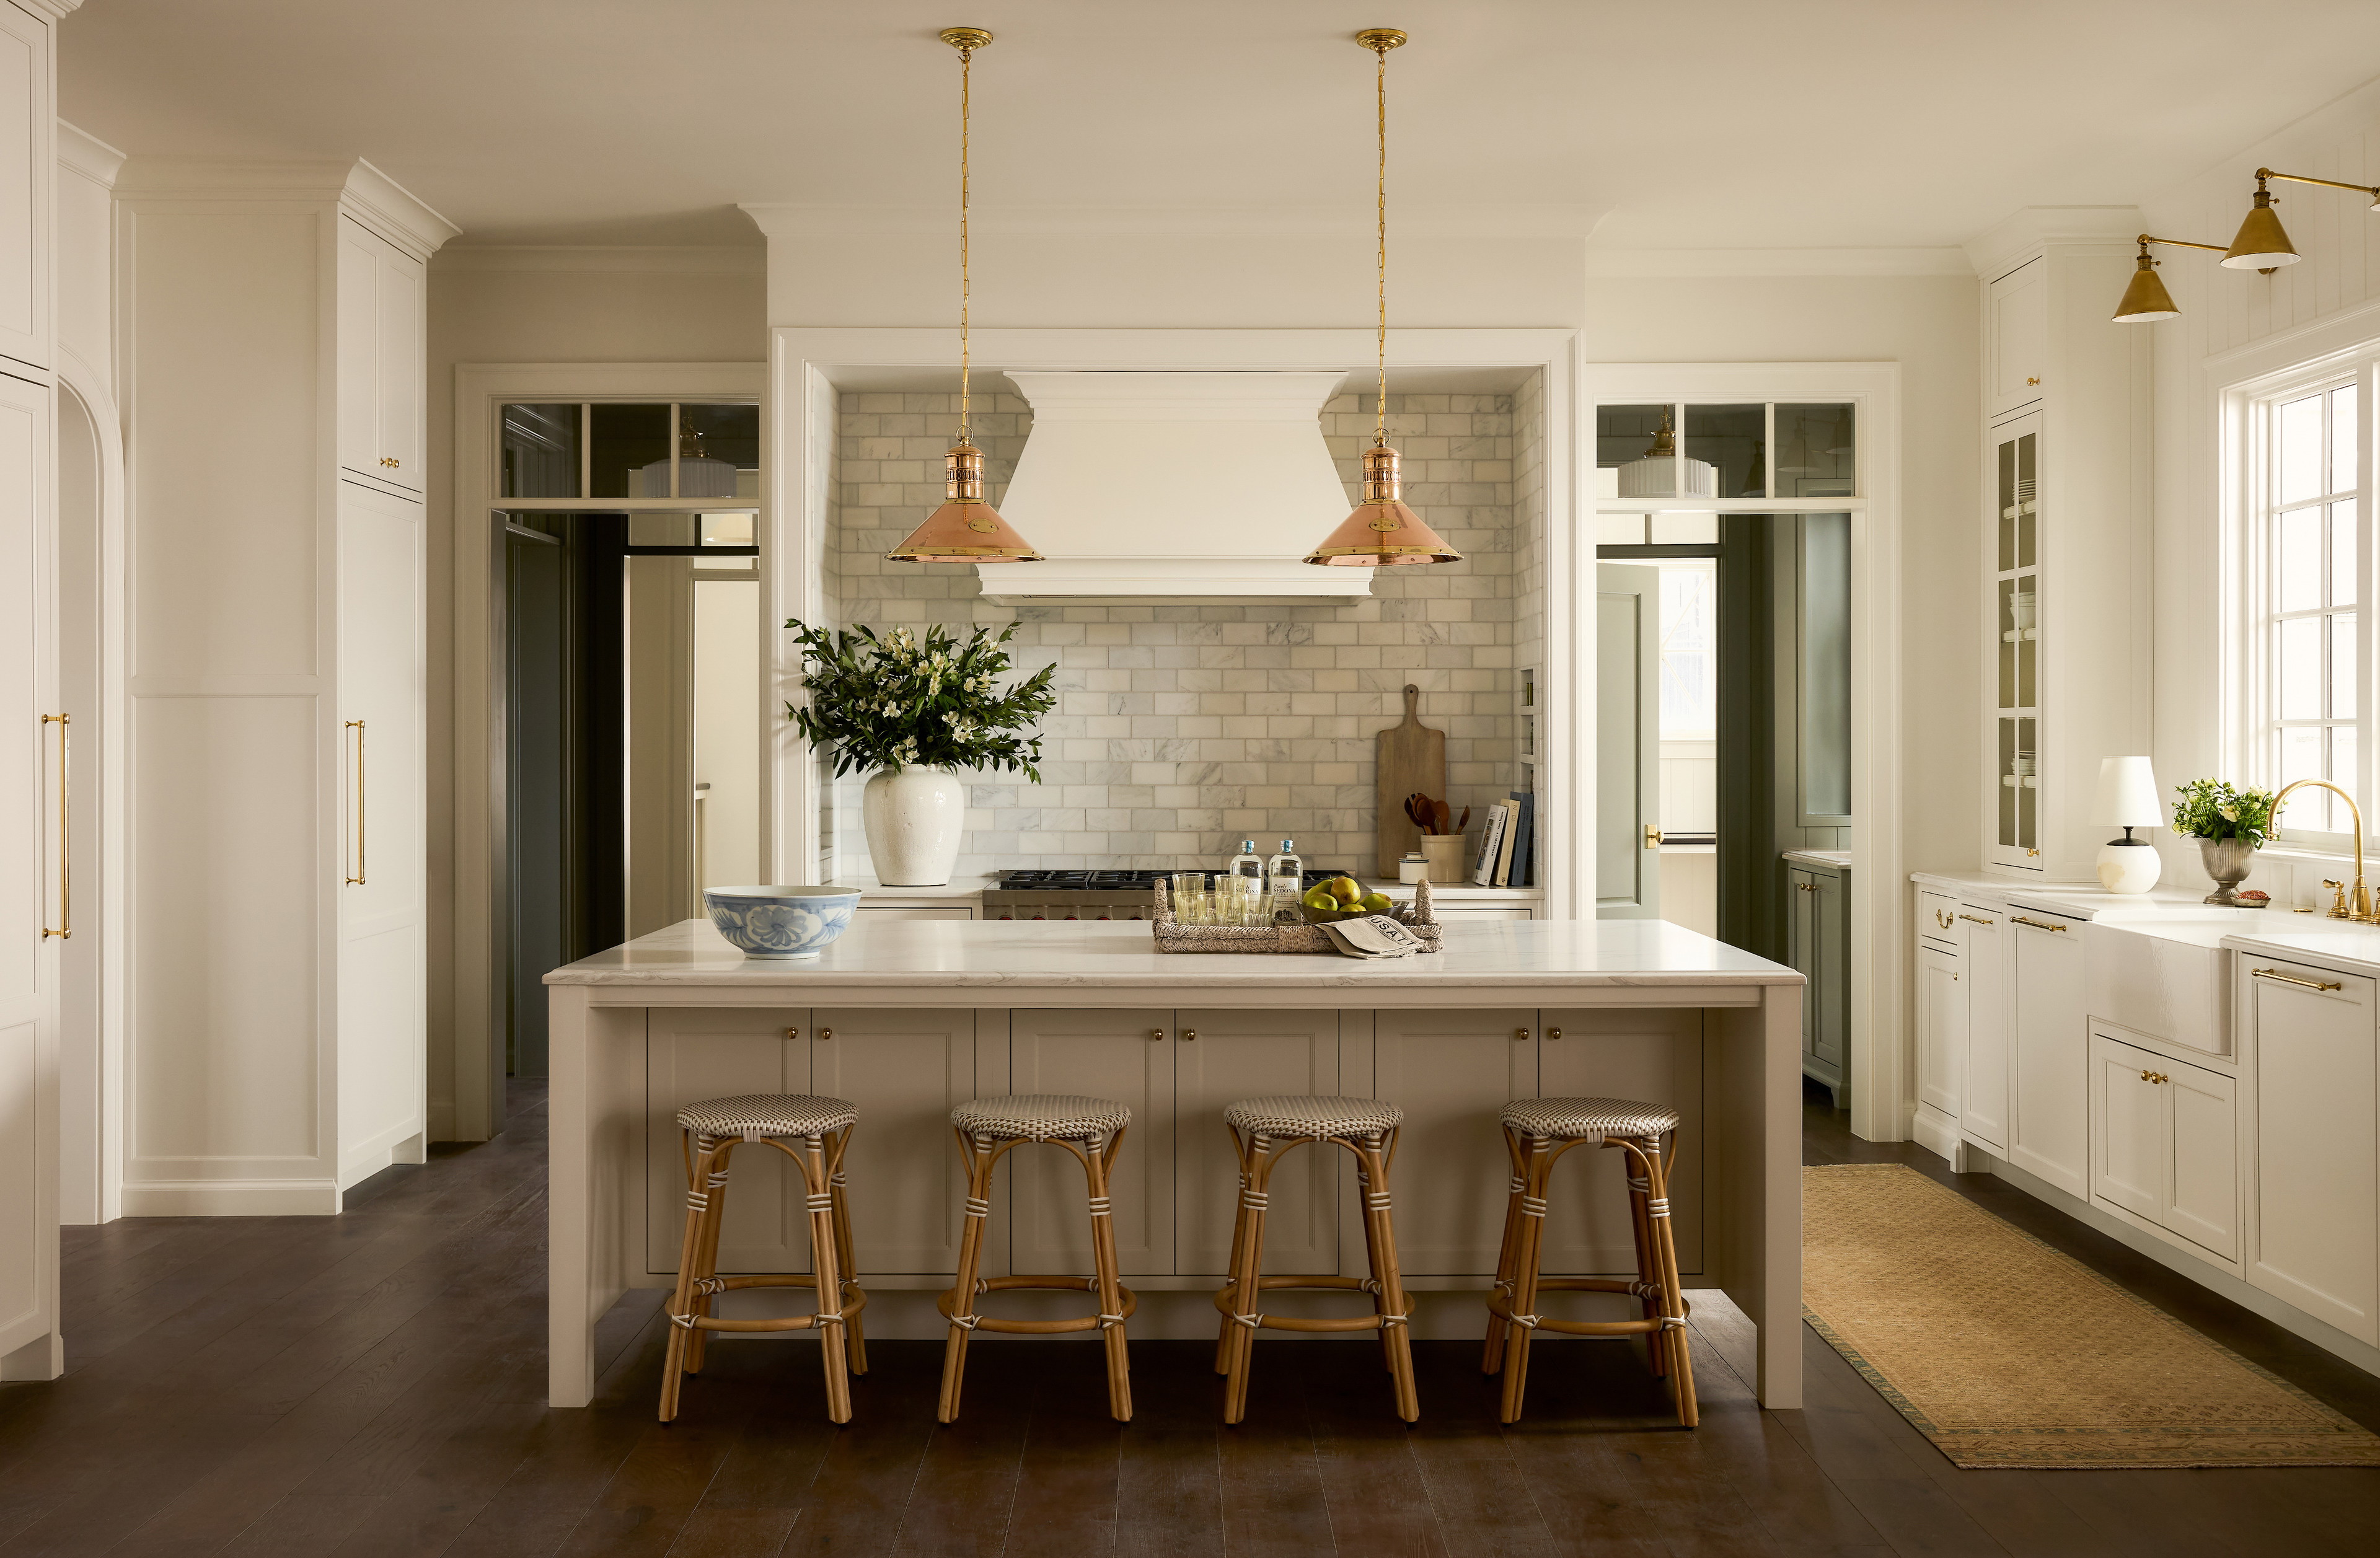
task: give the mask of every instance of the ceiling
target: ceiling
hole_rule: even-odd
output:
[[[956,59],[933,35],[945,24],[983,25],[999,36],[976,60],[976,189],[987,217],[1052,208],[1269,207],[1369,213],[1373,63],[1347,39],[1361,25],[1402,25],[1415,42],[1390,57],[1392,197],[1405,212],[1545,206],[1615,248],[1935,247],[1962,242],[2022,205],[2133,203],[2362,84],[2380,59],[2380,6],[2364,0],[1998,0],[1986,6],[1936,0],[1705,0],[1690,11],[1599,0],[1208,0],[1190,6],[1104,0],[90,0],[61,25],[60,108],[69,121],[135,155],[370,159],[463,227],[465,244],[757,244],[739,201],[946,210],[955,196]]]

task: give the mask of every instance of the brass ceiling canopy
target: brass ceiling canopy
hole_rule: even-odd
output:
[[[961,286],[960,328],[961,383],[959,422],[954,444],[946,453],[946,501],[886,557],[894,562],[973,564],[1041,561],[1043,557],[997,513],[984,496],[985,455],[969,438],[971,365],[969,333],[971,306],[970,233],[971,189],[970,179],[971,65],[973,52],[993,42],[992,34],[983,29],[958,27],[941,30],[941,40],[957,51],[961,59],[960,235]]]
[[[1399,453],[1388,444],[1385,429],[1386,404],[1387,108],[1385,74],[1387,53],[1409,41],[1401,30],[1379,28],[1357,32],[1354,42],[1377,55],[1378,70],[1376,91],[1378,147],[1377,232],[1378,324],[1376,339],[1378,409],[1374,443],[1363,455],[1362,502],[1305,560],[1310,565],[1334,566],[1378,566],[1459,562],[1462,557],[1400,499]]]

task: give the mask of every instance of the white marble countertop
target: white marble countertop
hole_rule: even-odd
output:
[[[2204,895],[2192,889],[2159,888],[2139,895],[2110,894],[2090,882],[2022,882],[1979,873],[1912,872],[1911,881],[1966,895],[2116,925],[2131,919],[2150,934],[2149,923],[2162,917],[2175,921],[2168,939],[2303,962],[2380,979],[2380,926],[2361,925],[2280,907],[2227,913],[2203,902]]]
[[[1800,863],[1840,870],[1851,870],[1853,863],[1852,852],[1847,850],[1808,849],[1799,848],[1784,851],[1781,858],[1788,862]]]
[[[547,984],[808,988],[1075,988],[1100,986],[1201,989],[1325,986],[1380,992],[1468,987],[1799,984],[1799,973],[1677,926],[1658,920],[1518,920],[1446,926],[1443,952],[1369,962],[1333,955],[1167,954],[1157,951],[1147,925],[1137,922],[860,921],[814,960],[747,960],[706,921],[689,919],[554,970],[544,977]]]

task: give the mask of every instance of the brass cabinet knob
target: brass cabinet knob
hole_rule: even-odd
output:
[[[1562,1029],[1558,1027],[1549,1027],[1546,1031],[1546,1039],[1549,1041],[1559,1041],[1562,1037]]]
[[[1515,1041],[1526,1041],[1532,1037],[1532,1029],[1526,1027],[1515,1028],[1513,1037]]]
[[[818,1031],[818,1039],[822,1041],[832,1041],[834,1036],[832,1028],[821,1028]]]
[[[784,1030],[784,1037],[788,1040],[797,1040],[800,1035],[799,1028],[789,1028]]]
[[[1196,1029],[1184,1029],[1182,1033],[1182,1038],[1184,1042],[1196,1041],[1197,1034]]]
[[[2026,380],[2026,383],[2028,387],[2036,386],[2040,385],[2041,381],[2038,376],[2028,376]]]
[[[1162,1028],[1155,1028],[1149,1030],[1149,1038],[1152,1042],[1162,1042],[1166,1037],[1166,1029]]]

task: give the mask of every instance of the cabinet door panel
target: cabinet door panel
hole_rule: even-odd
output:
[[[1174,1077],[1176,1090],[1175,1174],[1177,1272],[1220,1277],[1228,1270],[1237,1199],[1237,1158],[1221,1112],[1237,1099],[1273,1094],[1340,1094],[1339,1016],[1335,1011],[1182,1011],[1175,1013]],[[1345,1150],[1310,1145],[1294,1149],[1281,1159],[1270,1181],[1263,1268],[1272,1274],[1335,1273],[1338,1270],[1339,1185]]]
[[[860,1115],[845,1156],[846,1191],[852,1211],[856,1257],[862,1273],[942,1274],[955,1272],[965,1197],[961,1164],[949,1119],[951,1109],[988,1090],[978,1085],[976,1012],[966,1008],[878,1009],[817,1009],[808,1029],[811,1091],[848,1100]],[[991,1235],[1004,1240],[1005,1224],[995,1223]]]
[[[1816,1012],[1809,1026],[1809,1053],[1837,1078],[1844,1077],[1848,1053],[1849,947],[1844,930],[1848,923],[1847,882],[1839,872],[1812,872],[1812,891],[1798,895],[1810,900],[1812,981],[1806,992],[1805,1011]]]
[[[1498,1118],[1505,1102],[1537,1094],[1536,1012],[1526,1009],[1444,1012],[1384,1010],[1376,1014],[1376,1096],[1403,1108],[1405,1119],[1392,1186],[1401,1266],[1415,1275],[1467,1274],[1493,1280],[1512,1171]]]
[[[786,1032],[808,1033],[809,1014],[802,1009],[654,1010],[650,1014],[648,1034],[648,1271],[675,1272],[685,1225],[686,1182],[682,1134],[675,1123],[676,1110],[692,1102],[747,1093],[806,1093],[811,1091],[808,1041]],[[800,1173],[775,1149],[752,1142],[737,1148],[731,1160],[727,1211],[718,1255],[722,1273],[808,1271],[808,1227]]]
[[[2240,985],[2254,1088],[2255,1143],[2252,1162],[2252,1246],[2246,1264],[2250,1282],[2362,1340],[2380,1343],[2380,1271],[2374,1271],[2380,1242],[2380,1122],[2375,1122],[2374,988],[2370,980],[2240,955]],[[2255,968],[2273,968],[2309,980],[2341,983],[2340,991],[2322,992],[2253,977]]]
[[[2168,1063],[2156,1069],[2170,1079],[2158,1088],[2166,1096],[2169,1143],[2163,1222],[2171,1231],[2230,1260],[2239,1256],[2239,1197],[2235,1084],[2230,1077],[2178,1063]]]
[[[1815,898],[1812,871],[1797,867],[1788,867],[1788,964],[1805,978],[1805,997],[1802,1004],[1802,1035],[1803,1054],[1815,1053],[1819,1004],[1815,996],[1816,964]]]
[[[1961,907],[1969,1016],[1966,1078],[1961,1118],[1963,1134],[1997,1150],[2006,1150],[2009,1105],[2010,1028],[2005,933],[2002,910],[1971,904]]]
[[[2153,1079],[2155,1056],[2096,1035],[2092,1040],[2092,1104],[2095,1111],[2093,1194],[2098,1199],[2155,1223],[2161,1217],[2167,1150],[2167,1107],[2159,1087]]]
[[[1957,1121],[1961,1114],[1961,1086],[1966,1065],[1968,1006],[1961,963],[1957,956],[1926,947],[1918,955],[1919,1100]]]
[[[1011,1092],[1083,1094],[1122,1102],[1132,1113],[1111,1184],[1111,1199],[1121,1271],[1126,1274],[1171,1274],[1174,1271],[1173,1181],[1174,1119],[1172,1014],[1172,1010],[1018,1011],[1012,1016]],[[1000,1169],[1012,1211],[1012,1260],[1017,1272],[1090,1274],[1092,1266],[1085,1174],[1079,1162],[1062,1148],[1032,1144],[1011,1150]]]
[[[1703,1128],[1703,1019],[1700,1010],[1581,1010],[1543,1012],[1539,1057],[1540,1096],[1603,1096],[1634,1100],[1676,1108],[1682,1119],[1668,1167],[1677,1254],[1682,1272],[1700,1272],[1703,1265],[1703,1167],[1706,1150]],[[1635,1272],[1633,1223],[1626,1193],[1629,1157],[1621,1150],[1580,1147],[1566,1156],[1555,1172],[1541,1268],[1547,1274],[1611,1274]]]
[[[2009,946],[2014,960],[2014,1016],[2008,1151],[2009,1162],[2078,1197],[2088,1195],[2089,1033],[2084,997],[2084,955],[2080,937],[2071,931],[2048,931],[2010,920]]]
[[[382,345],[379,322],[381,241],[350,219],[340,219],[336,276],[337,311],[336,422],[339,464],[347,470],[378,480],[392,474],[380,464],[380,386]]]
[[[41,936],[42,924],[55,926],[60,888],[55,849],[56,728],[41,725],[40,715],[57,711],[37,641],[46,615],[49,392],[15,378],[0,376],[0,728],[9,733],[0,749],[0,1353],[7,1353],[56,1330],[57,1216],[56,1000],[50,989],[57,966],[57,943]],[[49,1378],[47,1364],[29,1371],[31,1377]],[[0,226],[0,244],[19,241]]]
[[[421,436],[423,359],[426,347],[422,328],[424,267],[411,257],[383,244],[376,273],[376,405],[380,454],[395,463],[381,469],[383,479],[409,491],[422,490],[425,475]]]
[[[12,6],[0,7],[0,354],[40,367],[53,367],[48,322],[53,173],[48,164],[52,156],[52,29],[44,19]]]

